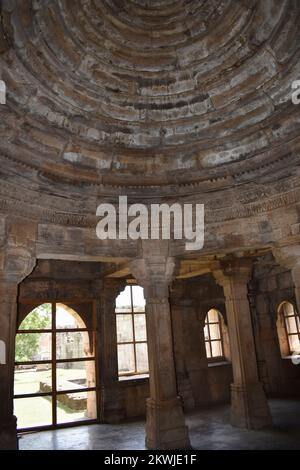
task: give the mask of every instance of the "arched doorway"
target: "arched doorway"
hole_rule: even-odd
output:
[[[18,419],[18,430],[24,430],[42,428],[53,428],[61,426],[93,421],[97,419],[96,393],[95,352],[95,324],[90,315],[84,316],[88,306],[83,304],[80,308],[80,314],[68,305],[53,302],[27,308],[28,312],[20,322],[16,337],[16,351],[14,397],[14,412]]]

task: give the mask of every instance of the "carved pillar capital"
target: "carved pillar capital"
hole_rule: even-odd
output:
[[[168,298],[169,294],[168,293],[169,286],[172,281],[175,269],[176,263],[173,257],[154,256],[150,258],[149,257],[135,260],[130,263],[131,272],[138,282],[145,290],[145,297],[149,300],[152,298]]]
[[[253,264],[252,259],[248,258],[229,258],[220,261],[216,261],[211,264],[211,269],[216,280],[218,284],[224,288],[231,279],[234,279],[235,282],[247,284],[251,278]]]
[[[21,247],[13,247],[7,246],[0,249],[0,282],[4,282],[14,284],[18,284],[24,280],[33,270],[35,266],[36,262],[36,258],[34,253],[25,248]]]
[[[36,263],[36,248],[37,224],[22,217],[17,217],[10,215],[1,219],[2,227],[2,236],[0,239],[0,280],[4,280],[10,282],[19,284],[21,282],[31,273]]]

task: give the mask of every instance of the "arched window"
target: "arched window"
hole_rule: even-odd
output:
[[[283,357],[296,353],[300,353],[300,321],[299,316],[294,307],[292,303],[285,301],[279,306],[278,315],[277,326],[280,345],[281,352]]]
[[[18,419],[18,428],[22,430],[47,427],[51,428],[68,423],[83,422],[97,419],[96,400],[95,357],[94,341],[95,329],[93,318],[93,309],[91,303],[76,304],[88,322],[88,327],[84,322],[82,316],[69,306],[58,303],[51,303],[40,305],[29,312],[18,327],[16,338],[14,397],[14,403],[15,413]],[[31,308],[26,305],[25,314]]]
[[[223,319],[219,311],[215,309],[211,309],[207,314],[205,321],[204,332],[206,352],[207,358],[210,360],[221,360],[225,358],[224,348],[224,344],[222,330],[222,323]]]
[[[137,377],[147,376],[149,372],[148,358],[147,337],[146,325],[145,302],[143,288],[139,286],[127,286],[123,292],[117,297],[116,302],[117,332],[118,366],[120,379],[128,378],[132,376]]]
[[[5,105],[6,103],[6,85],[4,81],[2,80],[0,80],[0,103],[1,105]]]

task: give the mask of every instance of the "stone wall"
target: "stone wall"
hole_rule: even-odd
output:
[[[205,353],[204,327],[205,317],[210,309],[215,308],[222,314],[226,328],[225,302],[222,290],[215,282],[210,274],[184,281],[176,281],[171,292],[171,305],[173,325],[174,347],[178,387],[184,403],[185,409],[191,409],[219,402],[228,402],[230,398],[230,384],[232,380],[232,368],[230,362],[214,363],[209,364]]]
[[[270,254],[261,258],[254,271],[253,281],[251,284],[252,310],[260,375],[266,390],[270,396],[284,396],[299,397],[300,393],[300,366],[294,365],[290,359],[282,357],[280,349],[277,327],[278,312],[278,308],[282,302],[288,301],[296,305],[294,286],[290,270],[280,267]]]
[[[144,418],[146,411],[146,400],[149,396],[149,379],[138,379],[136,380],[128,380],[119,382],[119,387],[121,392],[123,396],[124,409],[124,413],[125,419]]]
[[[210,363],[206,357],[204,335],[203,331],[206,314],[212,308],[216,308],[221,314],[224,320],[224,328],[227,329],[227,322],[223,289],[217,285],[211,273],[185,280],[178,280],[173,283],[170,294],[174,350],[178,391],[183,401],[185,411],[230,401],[230,385],[232,381],[232,368],[230,360],[219,363]],[[249,294],[255,339],[256,353],[260,377],[268,396],[299,396],[300,386],[300,366],[294,366],[290,360],[281,358],[276,323],[278,305],[285,300],[295,303],[294,287],[290,271],[278,266],[271,254],[257,259],[252,281],[249,285]],[[38,266],[29,278],[20,285],[19,322],[28,311],[28,304],[23,305],[22,301],[36,300],[42,303],[44,299],[58,301],[62,298],[66,301],[70,300],[70,306],[79,312],[89,325],[88,317],[93,315],[91,309],[85,314],[79,299],[94,298],[96,302],[99,294],[91,278],[100,274],[100,270],[92,263],[76,263],[76,276],[71,264],[65,263],[64,273],[48,262],[39,262]],[[118,381],[114,376],[116,386],[117,414],[119,420],[145,417],[146,399],[149,395],[149,382],[148,378]],[[98,342],[103,341],[103,331],[98,327]],[[47,279],[50,272],[54,273],[51,280]],[[68,270],[70,279],[64,278]],[[103,393],[101,384],[99,394]]]

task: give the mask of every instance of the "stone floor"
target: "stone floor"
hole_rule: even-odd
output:
[[[259,449],[277,450],[286,449],[300,449],[300,401],[271,400],[270,404],[274,425],[273,429],[261,431],[247,431],[231,427],[229,423],[229,406],[219,406],[212,409],[198,411],[187,416],[187,423],[189,427],[191,441],[194,449],[211,449],[215,450],[242,449],[248,449],[252,450]],[[118,425],[94,425],[28,434],[20,437],[20,450],[50,450],[54,449],[61,450],[140,450],[144,449],[144,422],[135,422]]]

